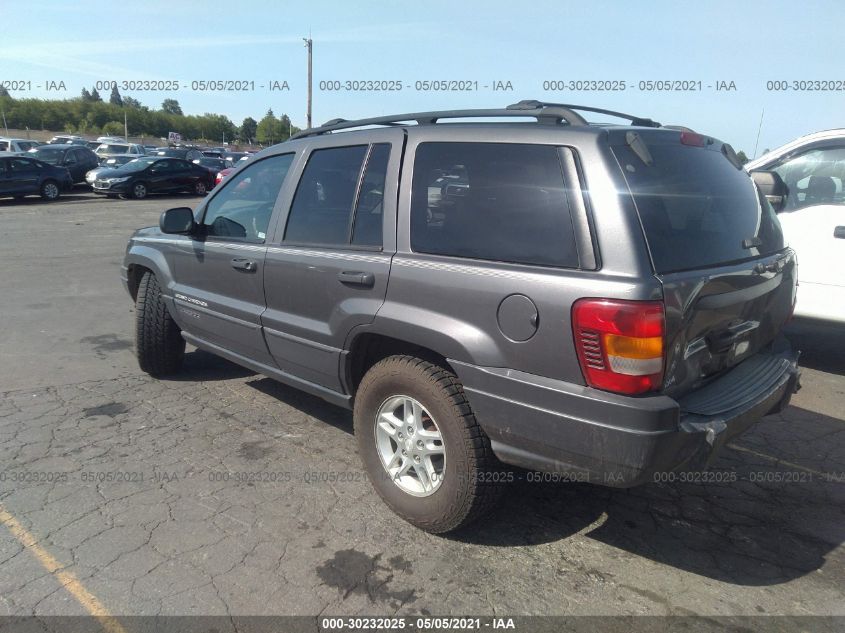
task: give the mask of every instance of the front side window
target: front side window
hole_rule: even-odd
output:
[[[415,252],[543,266],[578,267],[578,256],[557,147],[541,145],[485,143],[420,143],[415,156],[411,210],[411,247]]]
[[[845,147],[831,147],[810,150],[797,156],[785,159],[773,169],[785,182],[790,191],[783,209],[789,211],[817,205],[845,205]]]
[[[12,159],[10,162],[11,170],[14,172],[20,172],[29,171],[37,168],[37,164],[36,162],[23,159]]]
[[[262,243],[266,240],[269,223],[277,197],[294,157],[294,154],[281,154],[251,164],[226,180],[224,186],[208,203],[202,222],[206,236],[258,243]]]

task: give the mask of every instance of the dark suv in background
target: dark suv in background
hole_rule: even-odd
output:
[[[684,129],[665,128],[651,120],[585,107],[524,101],[504,109],[417,113],[356,121],[335,120],[264,151],[233,173],[196,210],[177,208],[163,212],[159,226],[136,231],[128,245],[122,277],[136,305],[136,348],[141,368],[157,377],[179,371],[187,342],[352,410],[360,454],[374,488],[397,514],[423,529],[441,533],[464,525],[488,509],[511,474],[500,463],[558,473],[562,478],[625,487],[641,484],[668,470],[702,468],[725,442],[763,417],[786,406],[799,381],[795,355],[778,333],[792,312],[795,298],[795,257],[785,246],[776,215],[725,142]],[[624,117],[630,126],[590,124],[578,112]],[[444,122],[475,117],[499,122]]]
[[[71,175],[73,183],[84,183],[87,172],[99,166],[99,159],[93,151],[83,145],[68,144],[52,144],[42,145],[29,150],[26,155],[54,166],[67,168]]]

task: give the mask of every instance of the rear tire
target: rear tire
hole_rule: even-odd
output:
[[[180,328],[172,318],[163,299],[157,278],[150,272],[145,272],[140,282],[136,300],[136,352],[140,368],[145,372],[153,376],[163,376],[176,373],[181,369],[184,359],[185,341],[182,337]]]
[[[452,372],[431,362],[410,356],[391,356],[377,363],[366,373],[357,391],[354,409],[354,427],[362,461],[377,492],[393,511],[408,522],[430,533],[444,533],[461,528],[476,520],[493,508],[502,493],[503,469],[492,452],[489,439],[477,422],[458,379]],[[432,447],[443,455],[426,464],[424,452]],[[416,469],[414,463],[422,465],[423,471],[430,468],[436,476],[427,476]],[[392,423],[383,420],[399,421],[391,433],[388,429]],[[407,418],[411,409],[410,418],[425,421],[418,425]],[[389,458],[391,451],[395,451],[395,462]],[[380,427],[392,435],[387,438]],[[403,438],[399,431],[407,431]],[[397,404],[404,401],[408,406]]]
[[[208,189],[206,183],[202,181],[197,181],[194,186],[194,193],[199,196],[204,196],[208,194]]]
[[[53,180],[47,180],[41,185],[40,192],[41,198],[47,201],[54,201],[60,197],[61,193],[58,183]]]

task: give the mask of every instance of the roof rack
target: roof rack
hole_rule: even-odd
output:
[[[649,119],[593,107],[541,102],[534,100],[523,100],[518,103],[510,105],[503,109],[474,109],[424,112],[393,115],[365,119],[349,120],[338,118],[330,120],[321,126],[304,130],[292,136],[287,140],[293,140],[348,129],[369,126],[400,126],[412,121],[419,125],[435,124],[442,119],[475,118],[532,117],[539,123],[550,124],[559,124],[564,123],[571,126],[585,126],[590,124],[575,110],[611,115],[628,120],[635,126],[660,127],[660,124]]]
[[[523,110],[550,107],[556,107],[563,108],[574,111],[588,112],[608,115],[628,120],[632,126],[647,127],[662,127],[661,124],[651,119],[637,116],[616,111],[588,106],[543,102],[535,100],[523,100],[517,103],[506,107],[511,110]]]

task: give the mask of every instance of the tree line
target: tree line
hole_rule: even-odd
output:
[[[259,121],[247,116],[239,126],[224,115],[211,113],[200,115],[185,115],[177,100],[170,98],[163,101],[159,109],[150,108],[130,96],[121,96],[115,85],[107,101],[94,89],[83,88],[79,98],[56,100],[33,98],[16,99],[12,97],[4,87],[0,86],[0,103],[7,127],[17,129],[38,129],[90,135],[123,135],[125,114],[130,136],[167,137],[169,132],[178,132],[185,140],[231,141],[236,140],[244,143],[268,145],[282,141],[299,131],[286,114],[277,117],[270,108]]]

